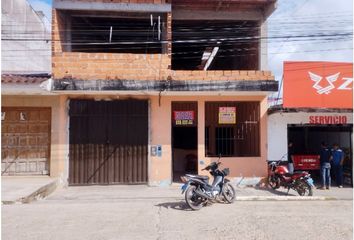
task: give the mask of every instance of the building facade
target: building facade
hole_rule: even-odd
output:
[[[284,62],[284,83],[283,104],[270,107],[268,111],[268,132],[272,134],[268,136],[268,161],[275,161],[280,160],[287,161],[288,143],[293,141],[293,151],[296,159],[300,159],[295,161],[295,169],[303,170],[304,165],[318,174],[320,169],[319,156],[322,142],[326,143],[331,149],[335,143],[339,145],[345,154],[344,167],[345,179],[348,184],[352,184],[353,169],[352,167],[353,141],[353,63],[331,62]]]
[[[326,142],[331,146],[332,144],[337,143],[351,153],[352,151],[352,132],[353,120],[352,111],[348,110],[328,110],[302,109],[296,109],[278,108],[274,107],[269,109],[268,124],[268,131],[272,133],[272,137],[268,137],[268,147],[272,150],[268,152],[268,160],[280,160],[285,155],[283,160],[287,160],[287,149],[288,141],[292,141],[297,145],[298,153],[296,153],[302,155],[309,154],[313,154],[318,155],[321,143],[322,142]]]
[[[50,78],[51,66],[51,48],[49,23],[42,12],[35,12],[26,0],[6,0],[1,3],[2,11],[2,42],[1,56],[2,60],[1,84],[2,102],[2,175],[48,175],[52,168],[57,169],[56,164],[60,162],[58,155],[59,134],[61,130],[57,128],[58,122],[58,110],[60,106],[60,97],[53,94],[44,87],[39,87]]]
[[[51,175],[60,176],[70,185],[146,183],[160,186],[170,184],[186,173],[201,173],[201,169],[221,156],[224,166],[230,168],[231,177],[261,177],[266,175],[267,141],[267,94],[277,90],[278,86],[271,72],[267,70],[266,38],[267,34],[266,18],[274,11],[275,1],[147,1],[118,1],[53,1],[52,36],[52,78],[46,85],[51,93],[60,96],[56,111],[58,118],[54,128],[60,129],[58,155],[58,161],[50,159]]]

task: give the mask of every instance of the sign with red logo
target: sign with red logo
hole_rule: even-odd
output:
[[[175,125],[194,125],[194,111],[173,111],[173,116]]]
[[[347,121],[347,116],[309,116],[309,123],[312,124],[347,124],[348,120]]]
[[[294,168],[297,170],[316,170],[320,169],[320,156],[318,155],[293,155],[294,163]]]
[[[284,78],[283,101],[283,107],[304,107],[327,108],[353,108],[353,63],[325,62],[284,62]]]

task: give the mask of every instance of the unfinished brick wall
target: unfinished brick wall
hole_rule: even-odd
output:
[[[120,79],[143,80],[154,80],[165,79],[169,72],[168,67],[171,61],[168,55],[164,54],[132,54],[110,53],[88,53],[66,52],[58,53],[53,54],[52,63],[52,74],[54,79],[67,78],[81,79],[85,80],[108,79]]]
[[[166,0],[74,0],[80,2],[94,2],[111,3],[141,3],[158,4],[165,4],[166,2]]]
[[[62,53],[54,53],[52,61],[53,64],[52,73],[54,79],[69,78],[88,80],[124,79],[133,80],[164,80],[168,79],[177,80],[274,80],[274,76],[272,76],[270,71],[204,71],[200,70],[192,71],[173,71],[168,69],[171,62],[170,57],[166,54],[131,54],[109,53],[86,53],[64,52]]]
[[[65,29],[65,20],[63,15],[58,11],[54,9],[52,11],[52,53],[63,52],[62,43],[65,42],[64,31],[61,30]]]
[[[222,80],[226,81],[243,80],[274,80],[274,75],[273,77],[270,71],[245,71],[229,70],[209,71],[197,70],[195,71],[172,71],[171,74],[172,79],[177,80]]]
[[[224,80],[228,81],[237,80],[274,80],[274,76],[272,76],[270,71],[204,71],[200,70],[192,71],[175,71],[171,70],[171,43],[169,42],[165,54],[137,54],[115,53],[86,53],[65,51],[63,43],[65,43],[65,15],[54,9],[52,15],[52,75],[54,79],[71,78],[75,79],[88,80],[128,79],[129,80],[165,80],[169,79],[176,80]],[[167,19],[167,40],[171,41],[172,32],[171,25],[172,15],[168,12]],[[154,3],[166,1],[147,0],[143,1],[134,1],[137,2],[152,2]],[[113,2],[135,2],[131,0],[123,1],[113,0]],[[112,2],[110,1],[100,0],[103,2]]]

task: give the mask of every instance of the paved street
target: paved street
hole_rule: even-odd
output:
[[[131,186],[137,193],[135,198],[132,190],[125,186],[117,187],[83,187],[64,189],[60,189],[47,199],[27,204],[2,205],[2,239],[8,240],[25,239],[67,239],[194,239],[294,239],[353,239],[352,229],[352,200],[320,201],[238,201],[231,205],[223,204],[214,204],[196,212],[187,210],[178,188],[166,188],[162,190],[158,188],[149,188],[138,186]]]

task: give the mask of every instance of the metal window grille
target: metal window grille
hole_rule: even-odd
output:
[[[205,120],[206,124],[205,131],[205,151],[207,157],[215,157],[220,155],[224,157],[235,157],[258,156],[260,155],[260,106],[259,102],[206,102],[205,109]],[[223,124],[219,122],[219,107],[236,107],[236,124]]]

